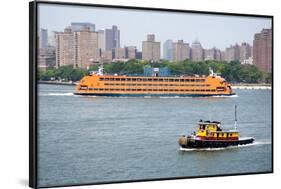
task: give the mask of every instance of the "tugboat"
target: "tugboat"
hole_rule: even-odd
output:
[[[230,130],[223,130],[221,126],[221,122],[215,121],[203,121],[201,119],[198,123],[198,127],[197,134],[195,131],[193,134],[186,136],[184,135],[180,137],[178,142],[181,147],[184,148],[226,148],[224,147],[243,145],[249,144],[254,142],[254,138],[252,137],[243,138],[239,138],[239,131],[237,128],[237,107],[235,104],[235,122],[234,129]]]

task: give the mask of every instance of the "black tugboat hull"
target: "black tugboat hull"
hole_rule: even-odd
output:
[[[250,144],[254,142],[254,138],[241,139],[237,140],[204,140],[192,139],[185,137],[187,138],[183,141],[185,142],[179,142],[180,146],[183,148],[223,148],[231,146],[235,146],[242,145]]]

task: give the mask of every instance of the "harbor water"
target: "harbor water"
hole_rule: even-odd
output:
[[[40,84],[38,92],[38,137],[39,143],[38,156],[39,186],[56,186],[119,181],[130,180],[201,176],[246,173],[267,172],[272,170],[272,146],[271,141],[272,129],[271,117],[272,113],[271,96],[271,90],[252,90],[234,89],[237,95],[230,97],[152,97],[148,96],[142,97],[113,97],[77,96],[73,95],[74,86]],[[179,136],[189,134],[196,130],[196,123],[201,120],[221,121],[224,129],[233,128],[234,122],[234,109],[235,103],[238,107],[238,127],[242,137],[250,136],[255,138],[254,144],[223,149],[185,150],[180,148],[178,141]]]

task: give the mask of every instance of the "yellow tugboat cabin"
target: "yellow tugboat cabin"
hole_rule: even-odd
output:
[[[208,140],[238,140],[239,136],[239,131],[237,130],[231,130],[223,131],[221,127],[221,123],[220,122],[200,121],[198,124],[198,129],[196,135],[197,138]]]

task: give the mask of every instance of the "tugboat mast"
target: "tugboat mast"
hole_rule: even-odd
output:
[[[234,127],[236,131],[237,129],[237,105],[235,105],[235,120]]]

